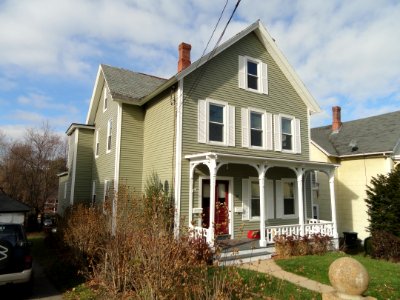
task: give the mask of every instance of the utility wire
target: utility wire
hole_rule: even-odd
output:
[[[229,18],[214,47],[207,58],[207,59],[204,63],[204,64],[210,60],[214,55],[221,41],[222,40],[227,28],[233,17],[241,1],[242,0],[238,0]],[[206,66],[203,69],[198,75],[193,82],[188,92],[184,97],[182,102],[181,105],[183,105],[186,99],[189,97],[193,90],[195,90],[203,77],[206,70]],[[218,20],[218,21],[215,27],[205,49],[204,50],[202,55],[198,61],[195,68],[196,70],[199,65],[201,61],[201,60],[204,56],[206,50],[215,32],[224,12],[228,2],[228,0],[227,0]]]

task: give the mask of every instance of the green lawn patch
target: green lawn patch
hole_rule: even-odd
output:
[[[321,299],[321,294],[298,286],[289,282],[284,280],[278,279],[270,275],[250,270],[244,269],[239,269],[238,272],[245,282],[247,286],[252,287],[252,291],[254,294],[255,298],[259,298],[256,296],[270,297],[273,299],[305,299],[309,300],[314,299]]]
[[[348,255],[341,252],[331,252],[321,256],[317,255],[296,257],[288,259],[284,259],[276,260],[276,263],[285,270],[308,278],[325,284],[330,284],[328,274],[330,264],[338,258],[346,256],[352,257],[361,263],[367,270],[370,276],[370,283],[365,295],[375,297],[379,299],[400,299],[400,264],[393,263],[385,261],[372,259],[363,255]]]

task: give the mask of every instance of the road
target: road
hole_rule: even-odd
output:
[[[44,273],[43,269],[35,260],[33,265],[34,275],[34,286],[32,294],[33,295],[27,296],[24,295],[26,291],[22,290],[20,286],[16,285],[14,286],[0,287],[0,297],[5,300],[27,299],[55,300],[62,300],[62,295],[51,283],[47,278]]]

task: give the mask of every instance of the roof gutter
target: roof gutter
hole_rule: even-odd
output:
[[[382,155],[384,156],[389,155],[393,153],[393,151],[386,151],[384,152],[379,152],[363,153],[356,154],[342,155],[337,157],[341,158],[356,157],[369,156],[378,155]]]

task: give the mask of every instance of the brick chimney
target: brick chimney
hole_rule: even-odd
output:
[[[332,112],[333,116],[332,123],[332,131],[337,133],[342,125],[341,118],[341,107],[339,106],[335,106],[333,107],[332,108]]]
[[[190,58],[191,45],[182,42],[179,46],[178,50],[179,50],[178,68],[178,72],[180,72],[189,66],[190,66],[191,63]]]

